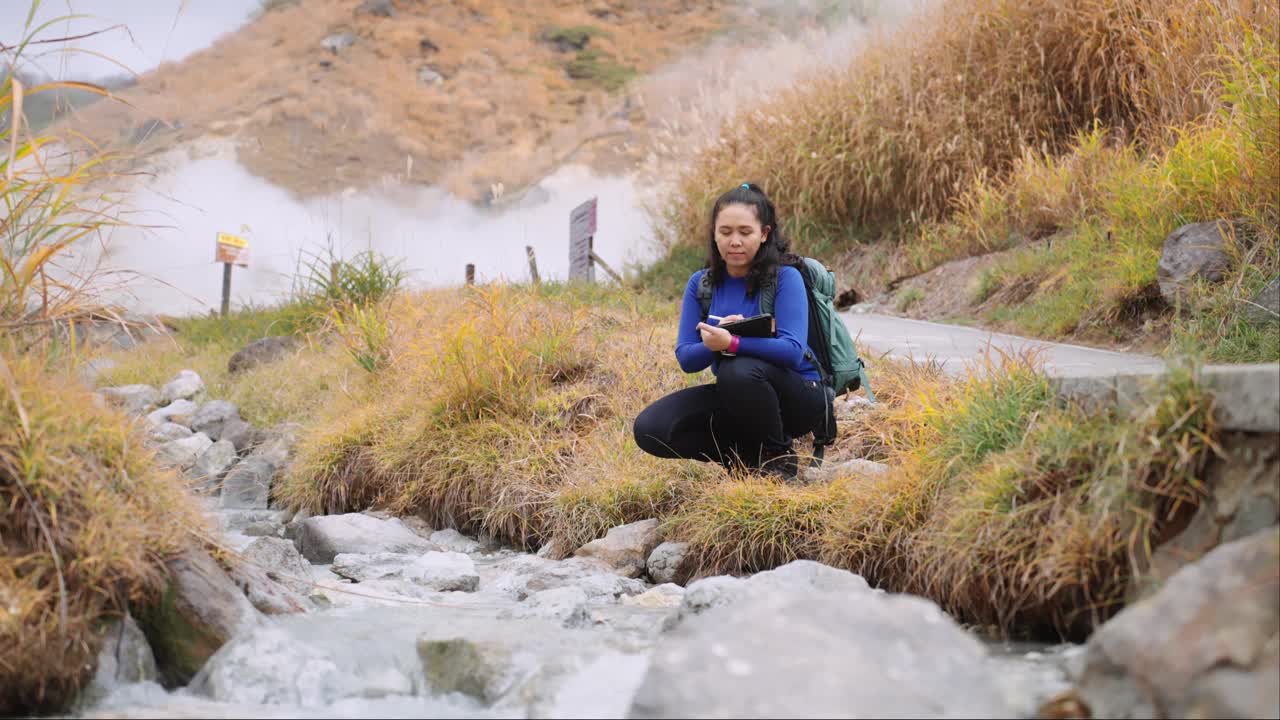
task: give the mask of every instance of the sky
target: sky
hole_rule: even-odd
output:
[[[260,0],[41,0],[33,26],[68,15],[87,16],[60,21],[40,33],[39,38],[52,39],[106,29],[102,34],[67,44],[106,56],[137,73],[143,73],[166,61],[175,61],[209,45],[220,36],[240,27],[260,5]],[[83,52],[63,52],[63,43],[44,45],[33,60],[37,68],[57,78],[91,80],[126,73],[120,66],[106,59]],[[0,0],[0,42],[11,46],[21,38],[32,0]]]

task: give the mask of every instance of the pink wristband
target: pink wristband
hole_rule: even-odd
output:
[[[730,343],[727,349],[727,353],[736,354],[738,350],[740,342],[740,337],[736,335],[731,335]]]

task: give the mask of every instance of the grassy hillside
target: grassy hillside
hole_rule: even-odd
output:
[[[877,279],[855,278],[852,284],[877,288],[895,275],[923,271],[952,259],[1009,248],[1028,248],[992,272],[981,292],[992,294],[1009,285],[1027,289],[1003,303],[989,303],[982,320],[1028,334],[1098,340],[1130,339],[1143,332],[1135,311],[1171,321],[1178,345],[1221,341],[1223,359],[1280,358],[1280,343],[1237,323],[1243,299],[1280,271],[1275,249],[1280,209],[1277,138],[1280,7],[1274,2],[1111,0],[1107,2],[968,0],[947,3],[868,48],[846,65],[738,115],[722,128],[722,139],[694,159],[659,214],[669,245],[703,243],[706,208],[717,194],[745,177],[760,181],[777,199],[803,249],[837,262],[872,242],[893,245]],[[1202,313],[1179,319],[1169,307],[1141,308],[1152,292],[1161,243],[1169,232],[1185,222],[1246,218],[1249,240],[1239,244],[1235,275],[1220,287],[1203,289]],[[697,254],[674,252],[667,275],[686,275]],[[1053,235],[1053,245],[1034,244]]]

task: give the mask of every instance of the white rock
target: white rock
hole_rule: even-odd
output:
[[[587,607],[589,600],[586,590],[572,585],[535,592],[512,611],[512,617],[521,618],[537,617],[555,620],[565,627],[579,627],[589,622]]]
[[[359,513],[310,517],[304,520],[298,533],[298,545],[304,557],[316,564],[329,564],[339,553],[373,553],[382,552],[405,553],[420,553],[435,549],[434,545],[412,531],[397,519],[380,519]]]
[[[329,568],[332,572],[342,577],[348,578],[356,582],[366,582],[388,577],[399,577],[406,567],[419,558],[418,554],[381,552],[368,554],[356,553],[341,553],[335,556]]]
[[[172,422],[186,426],[190,421],[190,416],[199,408],[194,402],[184,399],[180,399],[172,402],[163,407],[152,412],[147,415],[148,422],[155,428],[167,422]]]
[[[447,552],[428,552],[415,560],[401,571],[401,577],[418,585],[436,591],[476,591],[480,578],[470,557],[460,552]]]
[[[170,403],[179,399],[191,400],[205,391],[205,384],[198,374],[191,370],[184,369],[179,371],[176,377],[161,388],[161,402]]]
[[[653,582],[661,584],[682,581],[690,544],[681,542],[663,542],[654,548],[646,562],[648,573]]]
[[[666,583],[654,587],[641,594],[632,596],[625,596],[621,599],[622,605],[650,608],[670,608],[679,607],[682,603],[685,592],[684,587],[671,583]]]
[[[594,557],[613,567],[621,574],[635,578],[645,571],[648,557],[659,542],[658,531],[658,521],[654,519],[647,519],[612,528],[607,533],[605,537],[590,542],[578,549],[574,554],[578,557]]]
[[[224,474],[235,462],[237,458],[235,447],[230,441],[224,440],[215,442],[203,453],[196,459],[189,476],[207,490],[213,490],[217,488]]]

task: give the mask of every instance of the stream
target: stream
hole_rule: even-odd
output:
[[[474,591],[431,592],[407,580],[408,572],[356,583],[333,572],[338,565],[305,563],[314,583],[309,596],[316,609],[292,615],[259,616],[222,647],[186,687],[167,691],[154,681],[120,683],[105,678],[98,693],[73,716],[91,718],[216,717],[454,717],[477,718],[568,717],[638,717],[632,704],[654,688],[644,682],[653,665],[670,656],[655,651],[683,614],[699,603],[692,590],[669,584],[660,586],[610,573],[577,557],[559,561],[480,543],[450,531],[427,536],[469,557],[479,581]],[[985,642],[984,670],[1005,700],[1004,707],[991,707],[992,716],[1032,717],[1042,702],[1067,686],[1067,672],[1080,647]],[[208,513],[229,548],[244,550],[263,538],[286,534],[287,511],[223,510],[210,501]],[[839,580],[862,581],[857,576],[808,563]],[[347,567],[352,556],[339,557],[340,571],[363,576],[367,569]],[[799,691],[786,706],[804,715],[805,699]],[[370,567],[396,559],[384,553],[368,555]],[[742,581],[714,578],[690,585],[696,587]],[[946,717],[968,712],[954,709],[937,713]],[[378,522],[400,524],[400,520],[379,518]],[[849,715],[865,714],[849,707]]]

